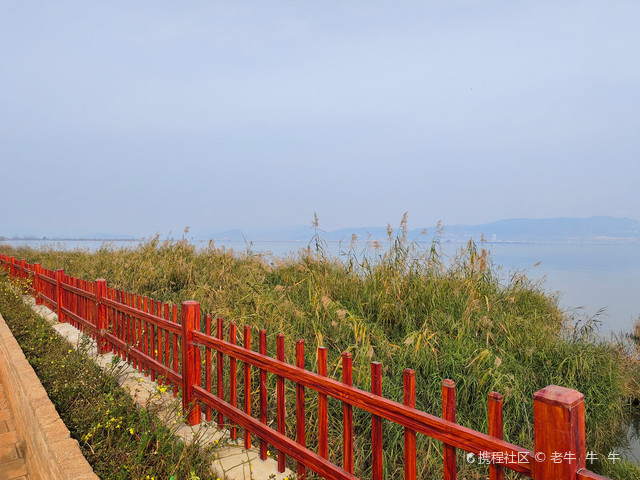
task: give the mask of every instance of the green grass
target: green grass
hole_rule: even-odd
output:
[[[137,408],[130,396],[119,387],[113,372],[104,372],[88,358],[85,348],[75,349],[55,333],[47,323],[21,301],[18,289],[12,287],[5,276],[0,275],[0,311],[21,347],[71,434],[79,443],[83,453],[100,479],[188,479],[192,480],[212,478],[208,452],[202,451],[195,445],[186,445],[176,439],[149,410]]]
[[[156,237],[135,248],[112,250],[107,245],[95,252],[13,249],[3,251],[51,269],[64,268],[67,273],[86,279],[106,278],[109,285],[172,303],[196,299],[205,311],[258,328],[267,328],[269,354],[275,356],[275,335],[281,331],[287,338],[287,360],[293,364],[296,338],[306,339],[306,367],[315,370],[315,347],[321,345],[329,347],[329,375],[340,379],[340,353],[352,352],[354,385],[369,390],[371,360],[383,363],[383,396],[402,402],[402,371],[408,367],[416,370],[417,408],[436,415],[441,415],[441,381],[446,377],[456,381],[457,423],[487,432],[487,395],[491,390],[504,394],[505,440],[533,448],[533,392],[551,384],[577,389],[585,395],[588,449],[597,452],[600,458],[624,446],[626,428],[633,413],[632,399],[638,397],[640,373],[637,360],[623,342],[596,340],[592,322],[576,326],[560,311],[556,299],[520,272],[501,282],[499,266],[493,265],[489,253],[471,242],[454,260],[442,257],[437,240],[427,249],[406,241],[404,221],[397,236],[390,235],[386,247],[374,243],[364,256],[352,248],[339,260],[325,255],[321,238],[315,237],[315,247],[288,258],[270,259],[262,256],[215,248],[212,244],[199,250],[186,241],[161,241]],[[354,410],[356,437],[355,474],[367,478],[370,473],[370,414]],[[402,477],[402,429],[385,421],[384,426],[385,469],[390,478]],[[420,478],[442,478],[441,444],[419,434],[418,442]],[[330,401],[331,460],[341,465],[341,404]],[[613,478],[640,478],[640,467],[626,463],[601,462],[590,467]],[[307,394],[309,445],[314,446],[316,395]],[[481,478],[487,471],[466,464],[460,456],[459,466],[467,478]],[[294,402],[293,385],[287,385],[289,402]],[[295,423],[293,419],[287,428],[294,439]]]

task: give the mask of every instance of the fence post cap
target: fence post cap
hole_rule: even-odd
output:
[[[199,302],[193,300],[183,301],[182,304],[184,306],[194,306],[199,305]]]
[[[538,401],[552,405],[563,406],[566,408],[572,408],[581,403],[584,402],[584,396],[581,392],[571,389],[555,385],[550,385],[534,393],[534,401]]]

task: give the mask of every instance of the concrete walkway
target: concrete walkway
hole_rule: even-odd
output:
[[[23,452],[23,448],[18,439],[14,420],[6,397],[5,388],[0,379],[0,480],[26,480],[31,478],[28,473]]]
[[[293,480],[297,477],[288,467],[283,473],[277,472],[277,462],[271,457],[264,461],[260,460],[257,447],[247,450],[242,447],[242,442],[229,439],[229,431],[219,430],[214,422],[204,422],[194,427],[185,424],[182,416],[180,400],[173,397],[171,392],[160,390],[158,384],[130,365],[119,361],[118,357],[110,353],[98,355],[95,342],[90,340],[88,353],[99,366],[110,371],[116,378],[122,388],[127,391],[139,406],[147,409],[157,416],[169,429],[185,443],[198,442],[201,446],[212,445],[216,446],[212,467],[218,478],[228,480]],[[39,315],[45,319],[57,333],[74,347],[83,343],[83,333],[68,323],[59,323],[56,314],[43,305],[37,305],[31,296],[23,296],[23,300]]]

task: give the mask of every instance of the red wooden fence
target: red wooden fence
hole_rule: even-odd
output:
[[[284,471],[287,455],[296,461],[298,478],[305,478],[307,468],[328,479],[358,479],[353,474],[353,407],[372,413],[372,479],[383,479],[382,454],[382,420],[390,421],[404,427],[404,470],[406,479],[416,479],[416,433],[424,434],[444,443],[444,480],[457,479],[456,450],[460,449],[490,461],[489,472],[491,480],[503,479],[506,468],[538,480],[608,480],[586,469],[584,399],[580,392],[557,386],[548,386],[534,394],[535,452],[503,441],[502,396],[493,391],[488,398],[489,432],[485,434],[457,424],[455,416],[455,383],[449,379],[442,382],[443,418],[415,409],[415,374],[410,368],[404,371],[404,401],[400,403],[381,397],[381,364],[371,363],[371,393],[352,387],[351,354],[342,354],[342,382],[327,377],[327,351],[323,346],[317,349],[318,372],[305,369],[304,340],[296,342],[296,365],[284,362],[284,335],[277,335],[277,358],[266,356],[266,330],[259,330],[258,351],[251,349],[251,327],[245,326],[242,343],[238,343],[235,322],[229,325],[229,338],[225,341],[223,319],[217,318],[213,336],[211,316],[206,316],[202,332],[200,305],[193,301],[183,302],[178,316],[178,307],[107,287],[105,279],[91,282],[66,275],[62,270],[53,271],[0,254],[0,262],[11,277],[27,282],[37,302],[57,311],[59,320],[70,323],[95,339],[99,353],[110,351],[153,379],[173,384],[174,396],[181,389],[184,414],[192,425],[200,423],[203,416],[209,422],[216,411],[218,425],[222,427],[226,418],[233,423],[229,435],[235,440],[239,426],[243,430],[244,446],[251,447],[251,435],[258,436],[260,458],[267,459],[267,443],[277,448],[278,471]],[[343,466],[336,465],[328,460],[328,396],[343,403]],[[316,391],[318,402],[318,452],[306,448],[306,390]],[[296,384],[296,440],[285,436],[285,379]],[[270,428],[267,417],[267,374],[276,375],[276,429]],[[251,369],[258,369],[258,412],[251,412]],[[237,405],[237,361],[243,362],[244,405]],[[225,388],[225,357],[227,361],[229,385]],[[562,453],[563,461],[557,463],[558,453]],[[215,373],[212,368],[213,359],[216,363]]]

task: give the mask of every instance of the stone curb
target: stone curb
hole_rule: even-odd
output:
[[[0,313],[0,379],[5,387],[6,398],[13,416],[19,441],[24,449],[25,462],[31,478],[38,479],[65,480],[99,480],[81,451],[78,442],[70,437],[69,431],[60,418],[41,383]]]

